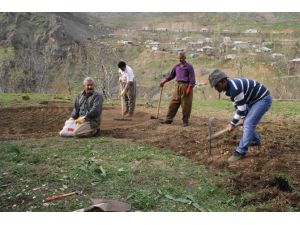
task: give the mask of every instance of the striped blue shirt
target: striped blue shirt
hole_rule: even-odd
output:
[[[235,114],[231,121],[231,124],[235,125],[238,123],[239,119],[245,117],[247,114],[247,110],[248,106],[251,107],[254,103],[258,101],[264,97],[270,94],[269,90],[263,85],[258,82],[254,80],[246,79],[228,79],[226,94],[228,96],[230,96],[231,100],[236,108],[237,109]]]

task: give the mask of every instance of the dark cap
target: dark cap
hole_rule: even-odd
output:
[[[225,78],[227,78],[227,75],[222,71],[218,69],[215,69],[214,71],[210,73],[209,77],[209,81],[212,88],[213,87],[220,81]]]

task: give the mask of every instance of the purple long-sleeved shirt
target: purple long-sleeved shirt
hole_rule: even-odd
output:
[[[189,83],[189,86],[194,87],[195,85],[195,75],[194,70],[192,65],[188,63],[185,63],[183,67],[180,67],[181,64],[179,63],[173,68],[171,72],[166,79],[168,82],[176,77],[176,81],[179,82],[184,82]]]

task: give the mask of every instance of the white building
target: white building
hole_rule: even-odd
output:
[[[205,33],[210,31],[209,30],[209,29],[205,27],[203,28],[201,28],[200,31],[201,32]]]
[[[248,29],[244,32],[250,34],[257,34],[258,32],[258,30],[256,29]]]

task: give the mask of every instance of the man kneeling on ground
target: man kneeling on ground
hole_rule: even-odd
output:
[[[83,84],[84,88],[83,92],[79,93],[75,101],[74,107],[71,116],[71,120],[74,119],[77,125],[74,132],[74,136],[79,137],[91,137],[100,134],[100,127],[102,110],[103,100],[103,96],[98,92],[94,90],[94,80],[90,77],[84,78]],[[60,135],[63,136],[65,135]]]

